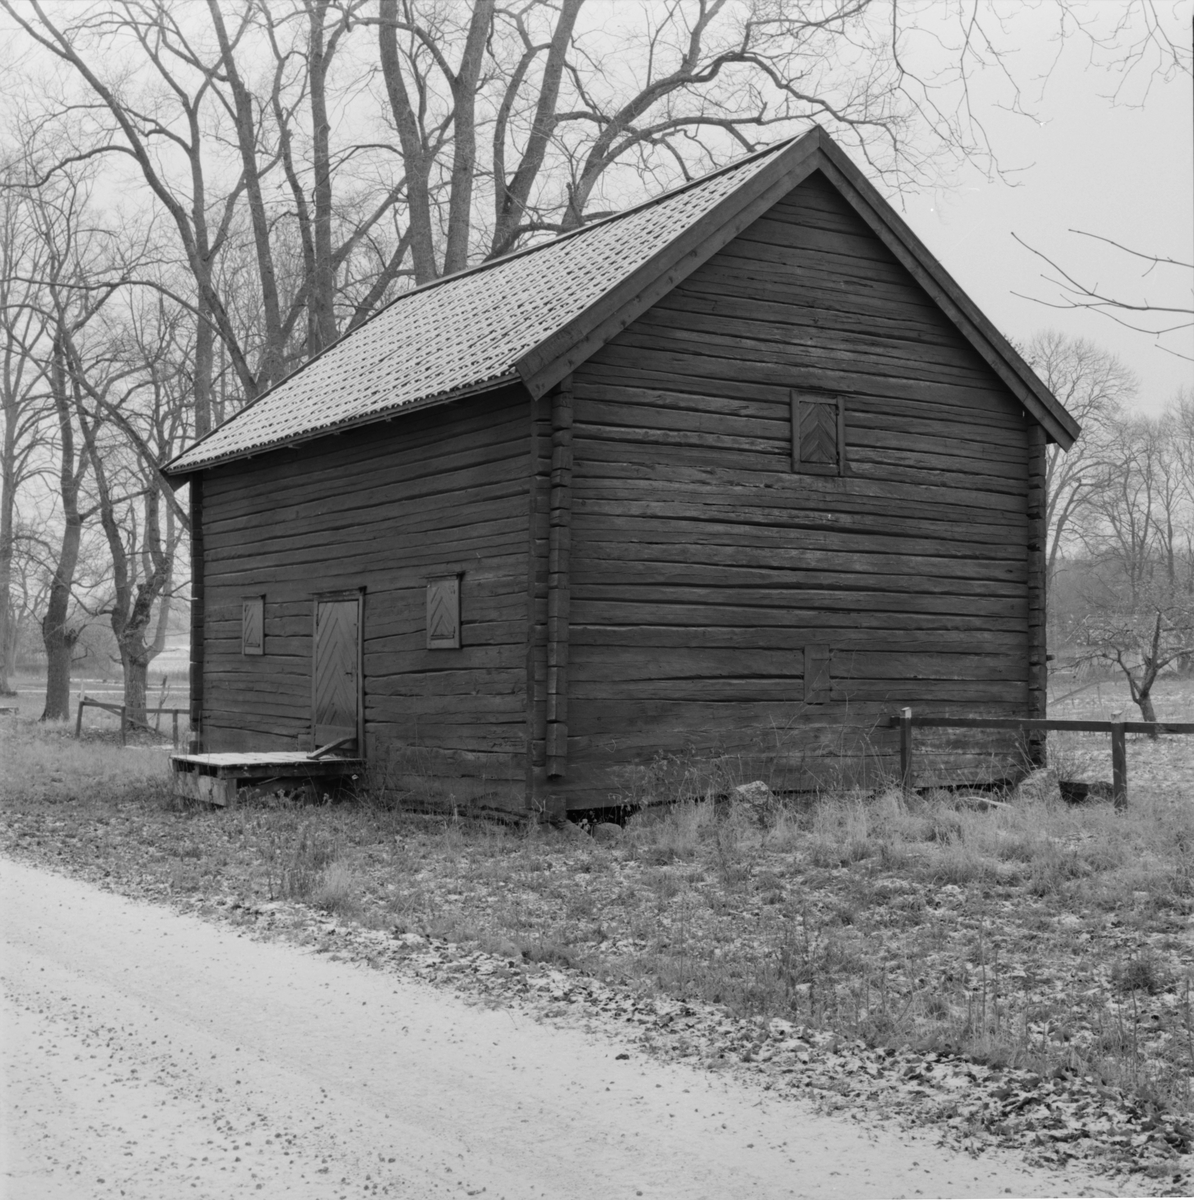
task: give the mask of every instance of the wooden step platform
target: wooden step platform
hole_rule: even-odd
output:
[[[335,780],[362,774],[365,764],[362,758],[320,757],[301,751],[283,752],[173,754],[170,759],[174,794],[223,806],[235,804],[239,788],[263,788],[276,784],[285,787],[297,787],[307,783],[317,789],[319,780]]]

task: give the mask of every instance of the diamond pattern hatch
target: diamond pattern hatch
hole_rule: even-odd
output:
[[[427,584],[426,641],[427,649],[457,649],[461,647],[460,628],[460,600],[459,575],[431,579]]]
[[[801,462],[832,465],[838,462],[837,436],[837,404],[804,402],[801,407],[800,423]]]
[[[189,470],[227,458],[281,445],[458,391],[514,378],[519,359],[584,312],[661,249],[765,167],[784,144],[634,208],[565,235],[424,286],[403,295],[178,457],[170,470]]]
[[[313,701],[314,738],[318,747],[346,738],[356,738],[358,734],[359,699],[360,693],[358,668],[359,628],[359,603],[356,598],[317,601],[315,607]]]

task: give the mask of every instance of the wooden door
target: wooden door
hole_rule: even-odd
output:
[[[313,719],[315,744],[318,748],[348,737],[357,741],[359,754],[361,694],[360,595],[316,598],[314,618],[313,659]]]

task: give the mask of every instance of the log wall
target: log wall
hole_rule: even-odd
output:
[[[203,480],[203,729],[205,750],[295,748],[311,738],[312,597],[319,592],[365,588],[363,639],[364,707],[368,758],[447,803],[473,801],[522,808],[525,802],[527,705],[525,693],[528,614],[528,397],[521,387],[402,416],[393,421],[208,471]],[[462,648],[429,650],[425,641],[427,577],[461,572]],[[265,594],[264,653],[254,658],[241,655],[241,596]],[[442,780],[429,791],[416,777]]]
[[[583,807],[628,788],[669,788],[711,754],[730,775],[764,776],[780,787],[809,786],[833,774],[859,780],[888,768],[895,740],[872,729],[875,719],[905,704],[927,713],[1024,715],[1029,707],[1029,653],[1043,655],[1040,592],[1028,590],[1030,422],[1021,406],[835,189],[816,174],[587,361],[574,375],[568,738],[569,804]],[[793,387],[843,397],[848,473],[842,477],[793,473],[790,394]],[[970,764],[981,775],[1007,766],[984,756]]]

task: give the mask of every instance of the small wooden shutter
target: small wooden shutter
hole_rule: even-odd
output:
[[[242,655],[263,655],[264,635],[264,596],[244,597],[242,601]]]
[[[428,579],[426,598],[426,644],[428,650],[461,648],[460,597],[460,574]]]
[[[811,394],[792,390],[790,394],[792,441],[792,472],[810,474],[845,475],[846,471],[844,402],[841,397]]]
[[[820,644],[806,645],[804,652],[804,703],[825,703],[831,699],[831,652],[828,646]]]

